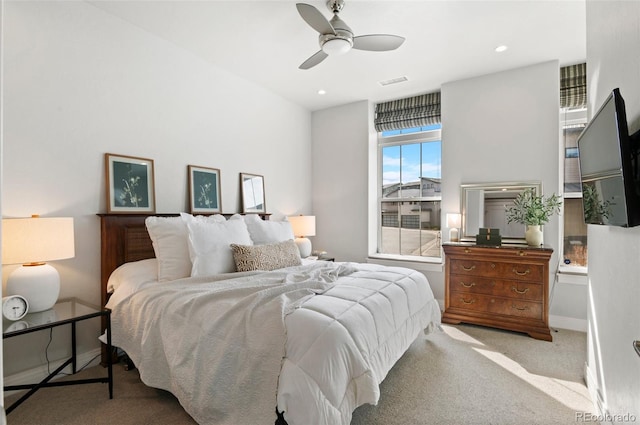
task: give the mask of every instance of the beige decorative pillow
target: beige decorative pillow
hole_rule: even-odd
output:
[[[236,266],[238,272],[259,270],[268,271],[301,264],[301,260],[298,248],[293,240],[289,240],[278,243],[262,245],[246,245],[230,244]]]

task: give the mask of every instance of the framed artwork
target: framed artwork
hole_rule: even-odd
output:
[[[240,176],[241,194],[242,202],[242,209],[243,213],[266,213],[265,199],[264,184],[264,180],[263,176],[259,175],[245,173],[241,173]]]
[[[150,159],[105,153],[107,192],[107,213],[155,213],[154,172],[154,161]]]
[[[221,195],[220,170],[218,169],[188,165],[190,213],[221,213]]]

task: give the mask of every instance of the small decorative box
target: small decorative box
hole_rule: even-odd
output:
[[[492,234],[486,233],[488,234],[480,234],[476,235],[476,245],[495,246],[501,246],[502,235],[490,233]]]
[[[479,230],[479,234],[482,235],[500,235],[500,229],[498,228],[480,228]]]

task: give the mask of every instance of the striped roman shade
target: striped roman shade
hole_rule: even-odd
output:
[[[560,68],[560,104],[561,108],[568,108],[585,107],[587,100],[586,64],[587,63],[583,63]]]
[[[402,99],[395,100],[382,103],[376,104],[374,122],[376,132],[424,126],[440,123],[440,92],[435,92]]]

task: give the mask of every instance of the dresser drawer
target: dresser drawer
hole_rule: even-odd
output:
[[[480,294],[452,291],[450,298],[450,306],[454,308],[463,309],[468,311],[481,312],[533,319],[542,319],[542,304],[534,302],[515,299],[496,297]]]
[[[538,282],[542,282],[544,269],[542,265],[537,264],[510,262],[484,261],[469,259],[451,259],[450,272],[453,274],[467,275],[485,277],[497,277],[505,279],[509,279]]]
[[[453,291],[492,295],[517,299],[539,301],[542,299],[542,292],[543,284],[503,280],[490,278],[452,274],[450,277],[450,289]]]

